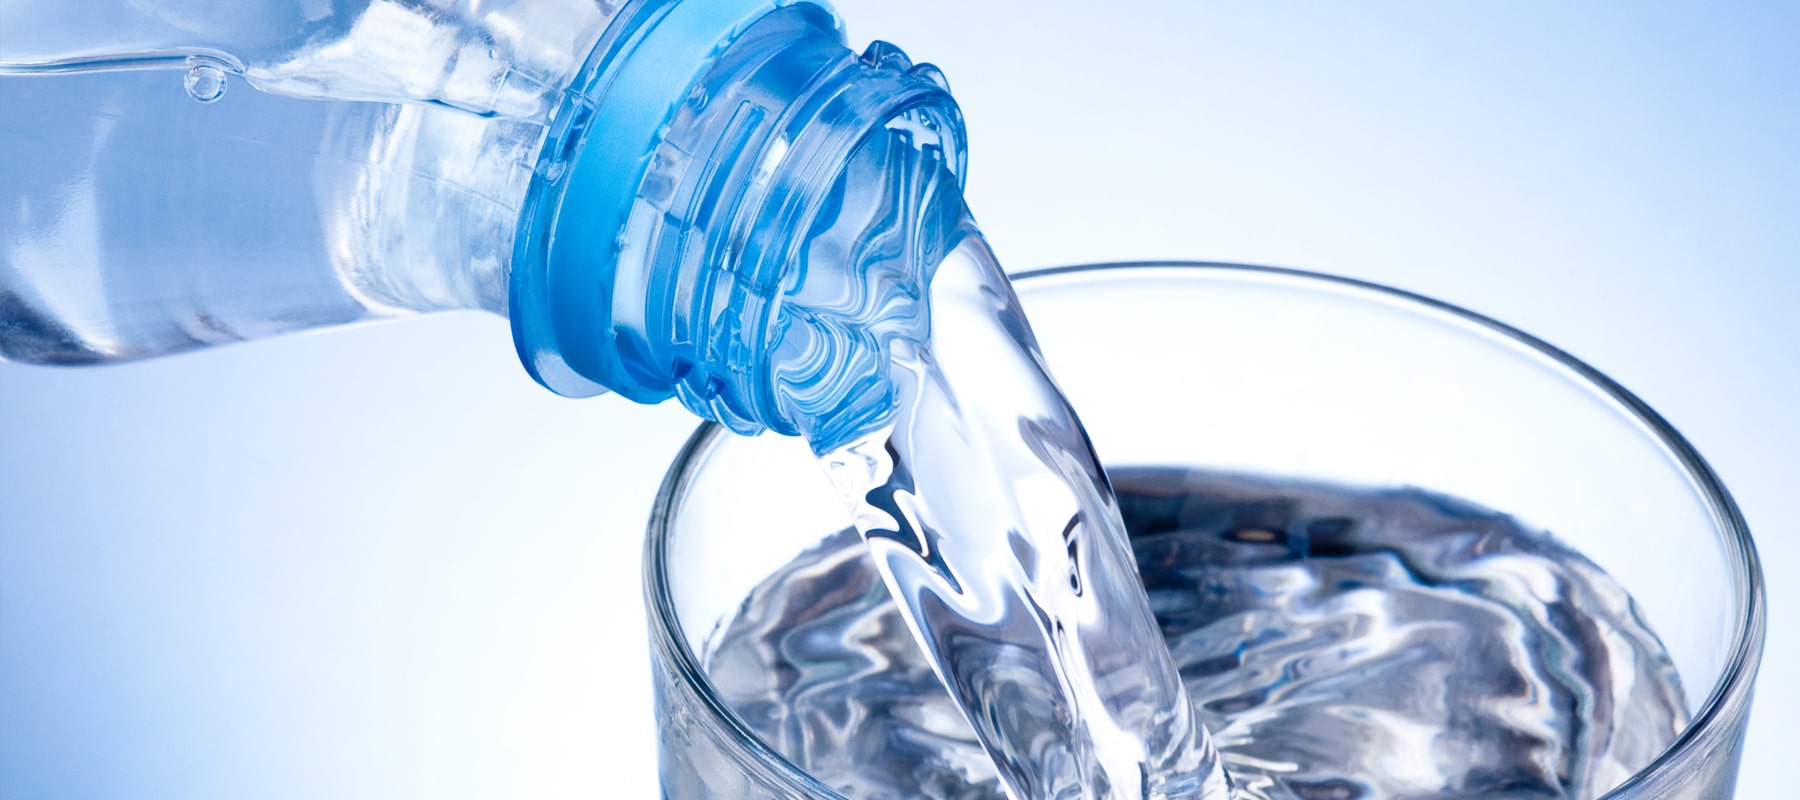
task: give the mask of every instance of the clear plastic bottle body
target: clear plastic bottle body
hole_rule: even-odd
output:
[[[505,313],[507,269],[518,220],[550,119],[571,79],[619,11],[616,4],[552,0],[491,4],[374,0],[353,3],[109,2],[103,5],[7,0],[0,9],[0,99],[7,121],[0,131],[0,358],[37,363],[102,363],[154,356],[222,343],[421,311],[470,307]]]
[[[480,118],[440,108],[395,103],[306,101],[242,90],[205,106],[188,98],[179,72],[117,71],[0,78],[0,106],[34,109],[33,131],[0,130],[0,232],[7,250],[0,262],[0,356],[33,363],[86,363],[130,360],[229,342],[416,311],[450,308],[504,309],[504,268],[541,126],[500,118]],[[464,145],[478,142],[493,156],[469,162]]]

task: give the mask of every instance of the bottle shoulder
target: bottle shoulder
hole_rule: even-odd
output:
[[[627,3],[516,2],[497,7],[472,0],[429,2],[422,0],[373,0],[319,4],[162,0],[154,4],[123,0],[69,3],[58,0],[10,0],[0,7],[0,29],[30,32],[0,40],[0,73],[72,72],[204,66],[242,77],[262,91],[309,99],[437,104],[479,115],[546,122],[569,81]]]

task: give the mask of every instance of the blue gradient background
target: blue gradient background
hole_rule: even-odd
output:
[[[469,313],[314,335],[105,370],[51,370],[0,364],[0,798],[655,797],[653,727],[637,574],[641,531],[659,475],[691,425],[679,409],[559,400],[533,385],[515,363],[504,321]],[[1800,420],[1800,5],[1777,3],[1199,3],[1156,0],[1111,3],[842,0],[854,42],[886,37],[946,69],[966,109],[972,140],[970,198],[1001,257],[1014,269],[1087,261],[1168,257],[1259,262],[1336,272],[1434,295],[1523,327],[1594,363],[1655,405],[1705,453],[1740,500],[1766,559],[1772,623],[1739,797],[1786,798],[1782,772],[1800,745],[1796,688],[1800,565]]]

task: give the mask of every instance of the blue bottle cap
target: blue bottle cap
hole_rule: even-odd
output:
[[[553,391],[569,397],[593,396],[611,389],[639,402],[659,402],[672,394],[666,387],[647,387],[631,377],[613,345],[612,288],[621,239],[632,204],[670,120],[720,52],[759,19],[792,0],[680,0],[637,14],[634,29],[624,31],[597,49],[558,114],[546,142],[515,246],[510,305],[515,344],[531,376]]]

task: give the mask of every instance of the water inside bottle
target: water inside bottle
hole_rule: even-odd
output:
[[[442,309],[506,310],[507,270],[517,227],[550,117],[571,74],[618,10],[617,4],[423,3],[377,0],[329,7],[257,2],[200,10],[167,3],[15,3],[4,7],[6,25],[32,35],[0,38],[0,105],[10,116],[0,132],[0,253],[0,357],[29,363],[78,364],[126,361],[309,329]]]

